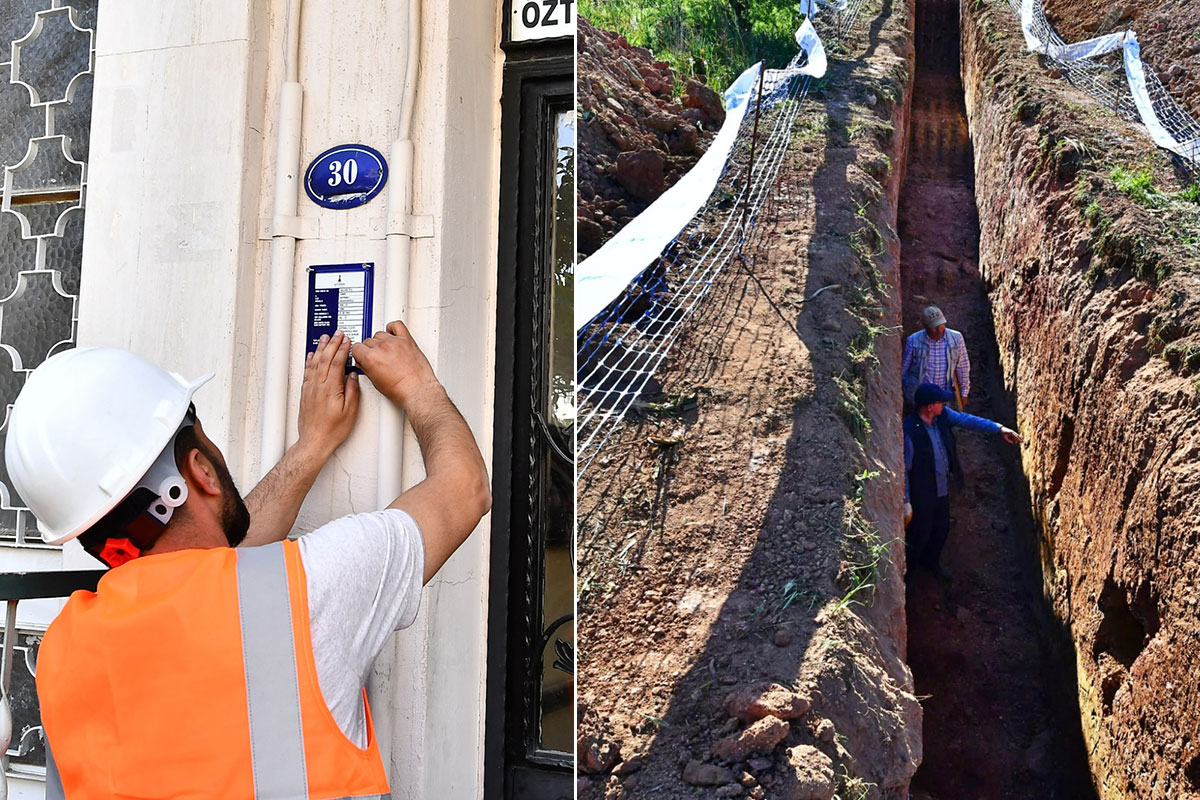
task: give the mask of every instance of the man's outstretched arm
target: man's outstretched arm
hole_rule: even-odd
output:
[[[483,458],[469,428],[437,379],[428,361],[412,339],[404,323],[395,321],[366,341],[353,346],[355,360],[377,389],[405,412],[418,440],[426,471],[425,479],[402,494],[388,507],[405,510],[415,519],[421,529],[425,545],[425,582],[429,581],[450,556],[465,540],[491,506],[489,479]]]
[[[294,525],[299,509],[320,471],[336,449],[348,436],[356,420],[360,393],[357,374],[345,375],[345,366],[350,350],[350,340],[338,331],[332,338],[322,337],[316,349],[306,360],[299,410],[299,439],[286,452],[280,461],[244,499],[252,522],[242,546],[264,545],[284,539]]]

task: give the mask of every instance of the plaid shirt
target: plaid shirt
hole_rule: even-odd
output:
[[[928,355],[924,365],[923,375],[919,376],[918,383],[928,382],[937,385],[947,391],[954,392],[954,385],[947,380],[949,349],[949,333],[945,332],[940,340],[929,342]],[[967,398],[970,392],[970,365],[967,352],[964,345],[957,365],[956,372],[962,397]],[[906,339],[902,363],[901,374],[907,374],[916,346],[915,340],[923,336],[928,338],[926,331],[919,331],[916,336],[911,336]]]

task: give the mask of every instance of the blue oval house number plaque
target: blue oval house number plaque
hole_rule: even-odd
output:
[[[304,183],[306,192],[312,201],[325,208],[346,209],[363,205],[379,194],[387,180],[387,167],[383,156],[371,147],[356,144],[338,146],[325,151],[311,162],[305,174]]]

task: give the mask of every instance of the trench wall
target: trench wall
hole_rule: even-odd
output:
[[[1170,196],[1146,206],[1115,187],[1114,169],[1145,170],[1165,189],[1172,189],[1169,164],[1136,129],[1041,67],[1036,57],[1023,51],[1019,27],[1006,2],[962,0],[962,70],[974,151],[981,239],[980,265],[991,301],[1004,378],[1024,440],[1022,456],[1041,537],[1044,589],[1074,645],[1078,671],[1078,699],[1093,777],[1101,798],[1197,797],[1200,786],[1200,631],[1197,602],[1200,561],[1200,402],[1198,396],[1200,282],[1194,249],[1195,209]]]

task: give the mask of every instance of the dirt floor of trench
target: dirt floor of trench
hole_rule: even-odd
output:
[[[996,437],[967,432],[957,436],[966,478],[964,490],[951,490],[951,534],[941,561],[953,577],[949,585],[911,564],[908,579],[909,662],[924,711],[924,760],[913,781],[913,797],[952,800],[1023,798],[1044,800],[1093,797],[1075,697],[1074,662],[1069,644],[1052,619],[1042,595],[1036,535],[1028,508],[1028,492],[1016,447]],[[918,0],[916,18],[917,62],[908,165],[899,207],[904,331],[918,330],[920,310],[932,302],[944,310],[949,326],[964,333],[972,368],[968,412],[1016,427],[1003,389],[990,311],[978,268],[979,235],[971,147],[959,72],[958,5],[954,0]]]

